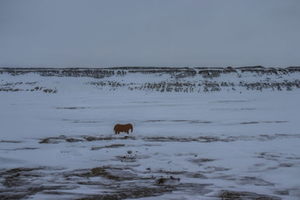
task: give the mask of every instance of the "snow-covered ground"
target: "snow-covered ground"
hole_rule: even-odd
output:
[[[5,73],[0,74],[0,163],[0,199],[162,199],[253,199],[258,198],[295,200],[300,198],[300,125],[299,121],[300,101],[300,90],[293,85],[287,90],[268,87],[264,88],[249,89],[244,83],[299,83],[300,73],[261,75],[246,72],[242,75],[230,73],[211,78],[196,76],[179,78],[168,74],[150,74],[134,73],[121,76],[116,75],[99,79],[84,77],[49,77],[31,73],[15,76]],[[128,135],[124,133],[115,136],[113,128],[116,123],[133,123],[133,132]],[[210,92],[209,83],[217,84],[220,89]],[[165,87],[178,86],[177,91],[167,92]]]

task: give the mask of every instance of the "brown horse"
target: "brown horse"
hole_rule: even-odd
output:
[[[125,133],[129,134],[129,130],[131,130],[131,132],[133,132],[133,128],[132,124],[124,124],[126,125],[120,124],[116,124],[114,127],[115,134],[120,134],[120,132],[127,132]]]

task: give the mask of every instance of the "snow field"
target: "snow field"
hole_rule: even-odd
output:
[[[129,190],[136,187],[156,188],[154,194],[127,195],[126,199],[219,199],[218,194],[223,191],[246,192],[268,197],[272,199],[300,199],[300,184],[299,180],[300,168],[300,138],[298,117],[300,93],[296,90],[290,91],[247,91],[240,88],[241,92],[224,91],[205,93],[166,93],[143,91],[132,91],[120,88],[112,91],[84,84],[91,78],[42,77],[31,74],[22,76],[11,77],[6,75],[1,75],[2,82],[36,80],[38,86],[53,88],[53,83],[58,90],[55,94],[39,92],[1,92],[0,107],[1,134],[0,143],[0,173],[1,191],[8,196],[15,191],[10,188],[17,185],[17,191],[22,191],[26,184],[19,180],[15,182],[8,170],[42,168],[28,172],[20,170],[21,177],[32,180],[29,185],[55,185],[61,188],[43,190],[28,195],[33,199],[48,199],[58,197],[52,191],[58,192],[61,198],[82,198],[86,196],[118,194],[122,198],[123,189]],[[113,126],[118,123],[133,123],[133,133],[114,135]],[[91,174],[87,178],[76,174],[89,172],[96,168],[101,168],[100,172]],[[21,176],[25,173],[37,173],[36,178]],[[143,77],[139,77],[135,82],[144,81]],[[40,143],[48,137],[49,143]],[[135,77],[122,77],[128,81]],[[67,179],[65,174],[70,174]]]

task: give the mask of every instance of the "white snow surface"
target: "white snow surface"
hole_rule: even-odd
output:
[[[133,187],[158,188],[170,187],[179,188],[151,195],[125,196],[130,199],[219,199],[222,192],[227,191],[265,195],[272,199],[282,199],[293,200],[300,199],[300,125],[299,121],[300,101],[299,89],[288,91],[253,91],[240,88],[236,90],[201,93],[195,92],[158,92],[143,90],[130,90],[122,87],[112,90],[107,87],[100,88],[86,83],[96,81],[92,78],[52,77],[43,77],[36,74],[14,76],[4,73],[0,75],[0,85],[21,82],[19,88],[33,88],[37,86],[47,88],[57,89],[57,93],[47,93],[40,91],[0,92],[0,192],[7,196],[20,192],[26,187],[47,186],[64,186],[55,190],[47,189],[28,194],[19,198],[39,199],[75,199],[93,195],[122,193],[121,188],[129,189]],[[111,80],[135,84],[150,82],[159,82],[169,77],[137,74],[120,77],[104,78],[105,82]],[[104,176],[94,176],[86,177],[73,175],[81,171],[88,172],[95,168],[104,168],[115,176],[132,176],[132,179],[112,180],[115,178]],[[122,124],[129,123],[133,124],[133,133],[116,135],[113,130],[114,124]],[[219,78],[225,81],[239,82],[238,78],[224,75]],[[258,77],[249,76],[242,79],[247,82],[257,81]],[[13,183],[12,176],[20,176],[20,183]],[[19,168],[19,175],[8,173]],[[48,137],[51,143],[39,143]],[[26,82],[36,82],[34,86],[23,84]],[[300,78],[297,74],[287,78],[292,79]],[[185,81],[198,81],[193,77]],[[68,143],[67,139],[78,140]],[[72,174],[68,180],[66,174]],[[88,137],[97,139],[89,141]],[[160,184],[159,179],[166,181]],[[25,169],[35,169],[30,171]]]

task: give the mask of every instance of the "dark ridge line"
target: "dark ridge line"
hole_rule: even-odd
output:
[[[137,73],[148,74],[169,74],[173,78],[178,78],[193,77],[197,75],[197,74],[202,75],[203,78],[214,78],[219,76],[222,74],[226,74],[233,73],[237,74],[241,73],[248,72],[259,74],[268,74],[266,75],[275,74],[279,74],[300,73],[300,66],[293,66],[285,68],[265,68],[262,66],[250,66],[238,67],[234,68],[229,66],[225,68],[217,67],[156,67],[139,67],[133,66],[131,67],[121,67],[99,68],[0,68],[0,74],[7,73],[16,76],[31,73],[39,74],[40,76],[44,76],[51,77],[49,76],[66,77],[90,77],[99,79],[114,76],[123,76],[129,74]]]
[[[34,71],[45,70],[52,70],[56,71],[63,70],[73,70],[77,71],[84,70],[132,70],[150,70],[148,69],[155,70],[195,70],[193,69],[202,70],[223,70],[234,69],[241,70],[245,69],[262,70],[278,70],[285,69],[287,70],[292,69],[296,69],[300,70],[300,66],[296,66],[282,67],[284,68],[278,67],[265,67],[261,66],[257,65],[259,66],[251,66],[231,67],[232,66],[224,67],[156,67],[148,66],[150,67],[134,66],[113,67],[96,68],[98,67],[66,67],[62,68],[48,67],[47,68],[43,67],[23,67],[25,68],[19,67],[0,67],[0,70],[4,71],[9,70],[18,70],[25,71],[30,70]]]

